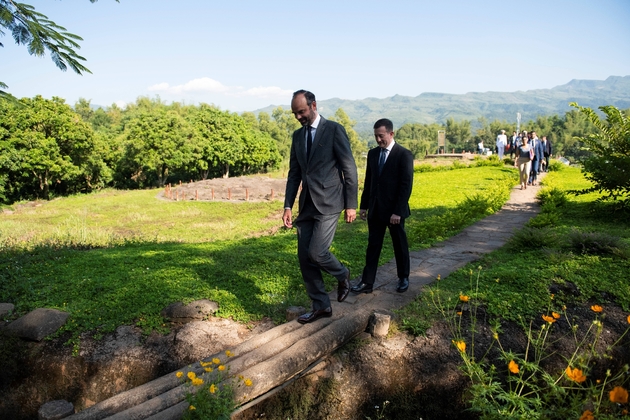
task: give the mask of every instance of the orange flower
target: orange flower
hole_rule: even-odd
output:
[[[554,317],[546,315],[542,315],[542,319],[547,322],[549,323],[553,323],[557,321],[556,320]]]
[[[466,343],[462,340],[454,341],[453,339],[453,342],[459,350],[461,352],[465,352],[466,348]]]
[[[561,315],[555,312],[552,312],[552,314],[553,318],[558,319],[562,316]]]
[[[603,311],[603,307],[599,305],[592,305],[590,309],[594,312],[599,313]]]
[[[468,302],[470,298],[466,295],[461,295],[461,293],[459,297],[460,301],[464,302]]]
[[[610,401],[614,403],[625,404],[628,402],[628,391],[624,389],[624,388],[620,386],[617,386],[610,391],[609,395]]]
[[[519,367],[517,363],[512,360],[511,360],[508,365],[508,370],[514,374],[520,373],[519,372]]]
[[[462,312],[460,311],[456,313],[458,316],[462,316]]]
[[[594,420],[594,418],[593,413],[589,410],[585,410],[587,411],[584,411],[579,419],[580,420]]]
[[[568,366],[565,371],[568,378],[573,381],[580,383],[584,382],[586,379],[586,377],[581,370],[577,368],[573,369],[569,366]]]
[[[630,314],[627,318],[627,321],[630,325]]]

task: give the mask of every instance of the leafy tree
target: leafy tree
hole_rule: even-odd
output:
[[[446,130],[447,149],[450,147],[459,151],[466,150],[475,150],[476,146],[473,142],[471,132],[471,125],[470,121],[464,120],[458,123],[452,117],[446,120]]]
[[[58,98],[47,100],[38,96],[32,99],[25,98],[20,100],[18,104],[6,101],[0,103],[0,177],[5,180],[5,195],[7,199],[49,198],[52,191],[61,194],[92,190],[104,186],[111,178],[111,173],[101,159],[102,148],[96,140],[90,127],[80,119],[62,99]]]
[[[442,125],[432,124],[407,123],[397,130],[395,136],[396,141],[411,151],[416,158],[423,158],[426,154],[435,150],[437,145],[437,131],[443,129]]]
[[[77,35],[67,32],[65,28],[48,19],[48,17],[36,11],[33,6],[11,0],[0,0],[0,36],[4,36],[3,27],[11,32],[13,38],[18,45],[26,45],[30,55],[43,56],[48,51],[54,64],[64,72],[69,67],[75,72],[80,75],[84,72],[92,73],[82,63],[85,59],[77,54],[75,50],[80,48],[78,42],[83,40]],[[0,90],[0,98],[8,99],[12,97],[6,92]],[[0,81],[0,88],[6,89],[7,85]],[[98,0],[89,0],[93,3]],[[0,47],[4,47],[1,42]]]
[[[271,136],[278,142],[278,149],[284,158],[288,160],[291,145],[293,132],[299,128],[300,128],[300,123],[295,118],[290,110],[285,110],[281,107],[278,107],[272,111],[272,116],[277,126],[277,130],[272,128]],[[266,132],[261,120],[261,130]],[[259,121],[261,117],[259,113]]]
[[[342,108],[338,108],[333,117],[329,118],[333,121],[335,121],[342,125],[346,131],[350,144],[353,156],[355,161],[359,161],[362,156],[367,150],[366,145],[360,141],[359,137],[353,127],[356,125],[356,121],[351,120],[344,110]]]
[[[584,159],[582,169],[586,178],[593,182],[593,187],[577,193],[587,193],[597,191],[604,194],[603,200],[618,200],[624,206],[630,205],[630,118],[614,106],[602,106],[598,108],[606,115],[605,121],[601,120],[595,111],[590,108],[582,107],[575,103],[569,104],[576,108],[597,128],[598,132],[580,138],[592,155]]]
[[[124,154],[120,166],[123,177],[132,179],[138,186],[147,186],[156,184],[163,187],[171,171],[184,169],[193,159],[193,151],[191,138],[193,133],[189,123],[177,112],[159,103],[151,103],[142,98],[126,122],[123,135],[124,141]]]

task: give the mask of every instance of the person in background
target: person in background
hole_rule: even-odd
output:
[[[545,172],[549,172],[549,160],[552,155],[552,147],[551,143],[547,138],[546,136],[542,136],[543,155],[544,157],[544,170]]]
[[[532,130],[531,135],[530,147],[533,151],[533,155],[530,175],[529,180],[529,185],[537,186],[537,178],[540,168],[540,163],[543,158],[543,151],[542,142],[538,138],[536,132]]]
[[[303,279],[308,294],[312,302],[312,311],[300,316],[298,322],[304,324],[312,322],[322,317],[332,317],[332,309],[322,276],[322,269],[338,280],[337,297],[339,302],[345,300],[350,290],[350,272],[330,251],[340,213],[345,209],[345,222],[350,223],[355,220],[358,201],[358,182],[356,166],[345,129],[340,124],[325,119],[318,114],[315,94],[304,90],[298,90],[293,95],[291,107],[294,116],[303,126],[293,133],[284,205],[283,223],[286,228],[293,228],[292,208],[301,184],[302,188],[299,199],[299,214],[295,221],[298,239],[298,258]]]
[[[501,133],[497,136],[496,143],[497,151],[499,159],[500,160],[502,160],[504,155],[505,147],[507,144],[507,137],[505,134],[505,130],[501,130]]]
[[[516,131],[514,131],[512,136],[508,138],[508,143],[507,148],[509,152],[510,156],[510,159],[514,159],[513,158],[515,151],[516,146],[517,148],[516,141],[518,136],[517,135]]]
[[[522,144],[517,147],[516,152],[516,158],[514,166],[519,168],[520,182],[521,190],[526,189],[529,177],[529,174],[531,166],[531,153],[532,151],[528,143],[529,141],[527,135],[523,135],[521,139]]]
[[[397,292],[405,292],[409,286],[410,260],[407,237],[404,227],[405,219],[411,214],[408,203],[412,190],[414,173],[412,152],[395,142],[393,124],[389,119],[379,119],[374,125],[374,134],[378,147],[371,149],[368,153],[364,187],[360,202],[360,218],[368,221],[368,244],[366,252],[366,262],[360,283],[351,288],[353,293],[372,293],[385,233],[388,228],[392,240],[396,263],[398,279]]]
[[[479,154],[483,154],[484,153],[484,149],[483,140],[480,140],[479,144],[478,142],[478,152]]]

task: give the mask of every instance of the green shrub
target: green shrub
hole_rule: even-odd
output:
[[[559,245],[560,239],[554,231],[548,227],[534,228],[536,227],[527,226],[515,232],[515,233],[509,242],[509,246],[513,249],[518,250],[533,249],[535,250],[543,248],[553,248]]]
[[[620,238],[603,232],[584,232],[574,228],[568,235],[570,249],[578,253],[586,254],[605,255],[609,254],[614,255],[618,255],[626,248]]]
[[[579,195],[596,191],[604,193],[600,200],[619,200],[622,206],[630,205],[630,176],[629,172],[630,164],[630,119],[621,111],[613,106],[603,106],[598,108],[606,115],[606,120],[602,121],[596,112],[589,108],[579,106],[575,103],[570,103],[589,119],[600,132],[578,139],[585,143],[590,154],[582,162],[584,176],[593,183],[593,187],[573,192]]]
[[[549,166],[548,169],[551,172],[558,172],[564,170],[566,166],[560,162],[556,160],[550,160]]]
[[[459,160],[456,160],[452,162],[452,168],[455,169],[467,168],[469,166]]]
[[[562,207],[566,205],[568,201],[566,194],[564,191],[558,188],[554,187],[549,188],[545,187],[540,190],[537,194],[536,198],[543,206],[547,205],[551,205],[554,207]]]

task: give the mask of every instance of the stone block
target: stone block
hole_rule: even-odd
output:
[[[73,404],[65,400],[54,400],[46,403],[41,406],[38,412],[38,420],[57,420],[65,418],[69,416],[74,413],[74,408]]]
[[[10,314],[14,309],[14,305],[10,303],[0,303],[0,318],[5,317],[5,316]]]
[[[38,308],[10,323],[6,328],[6,332],[11,335],[35,341],[40,341],[47,336],[57,331],[60,327],[64,325],[69,315],[68,313],[53,309],[43,308]]]
[[[383,338],[387,336],[389,329],[391,319],[390,315],[375,313],[370,317],[368,324],[368,331],[373,337],[378,338]]]
[[[207,300],[206,298],[201,300],[194,301],[185,306],[181,301],[170,305],[161,312],[162,316],[169,319],[174,322],[180,322],[184,323],[206,319],[214,314],[219,308],[219,306],[217,302]]]

